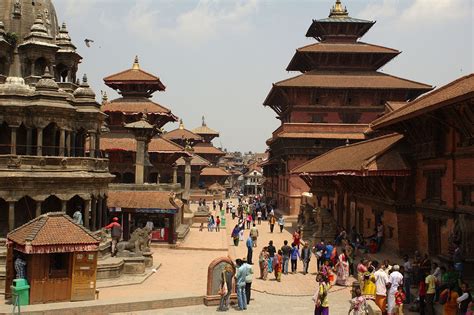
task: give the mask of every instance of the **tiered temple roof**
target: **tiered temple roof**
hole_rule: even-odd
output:
[[[207,142],[211,142],[213,138],[218,137],[219,137],[219,132],[216,131],[208,127],[205,121],[205,117],[203,115],[202,120],[202,125],[192,130],[193,133],[197,134],[203,138]]]

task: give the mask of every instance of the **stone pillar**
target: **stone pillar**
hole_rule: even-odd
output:
[[[107,196],[104,196],[104,198],[102,198],[102,221],[104,225],[108,224],[109,222],[107,207]]]
[[[178,183],[177,176],[177,172],[178,168],[177,166],[173,166],[173,184],[177,184]]]
[[[8,220],[9,231],[12,231],[15,227],[15,201],[9,201],[9,205]]]
[[[35,216],[37,217],[41,215],[41,207],[42,201],[36,201],[36,209]]]
[[[32,153],[31,147],[32,145],[32,128],[27,128],[26,141],[26,155],[31,155]]]
[[[91,228],[89,228],[93,231],[97,230],[97,224],[96,217],[97,219],[96,212],[97,204],[97,200],[93,195],[91,202]]]
[[[65,154],[65,129],[60,129],[60,133],[59,148],[59,156],[64,156]]]
[[[90,200],[85,200],[85,205],[83,219],[84,223],[84,227],[88,229],[90,229],[90,216],[91,200],[89,199]]]
[[[93,158],[95,157],[96,145],[96,135],[95,131],[92,131],[88,133],[90,133],[89,144],[89,157]]]
[[[71,131],[71,155],[69,156],[75,157],[77,152],[76,151],[76,133],[75,131]]]
[[[135,168],[135,184],[143,184],[144,182],[144,172],[145,154],[145,150],[146,146],[145,139],[138,137],[136,137],[137,143],[136,155]]]
[[[18,127],[16,126],[11,126],[11,153],[12,155],[16,155],[17,153],[16,147],[17,145],[17,131]]]
[[[185,166],[184,175],[185,173],[184,188],[183,197],[185,197],[185,199],[189,199],[191,184],[191,163],[192,157],[184,157],[185,162]]]
[[[96,135],[95,139],[96,143],[95,142],[96,153],[95,157],[99,158],[100,156],[100,132],[97,132]]]
[[[66,131],[65,141],[66,145],[66,156],[71,156],[71,131]]]
[[[65,200],[61,200],[61,212],[62,212],[66,213],[67,207],[67,201]]]
[[[43,128],[37,128],[37,156],[42,156],[43,137]]]
[[[100,229],[104,226],[103,222],[102,221],[102,208],[103,204],[102,201],[102,197],[99,197],[97,201],[97,228]]]

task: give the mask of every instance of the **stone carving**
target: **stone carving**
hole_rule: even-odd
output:
[[[60,163],[61,167],[65,169],[66,167],[67,169],[67,159],[63,158],[64,159],[61,159]]]
[[[117,244],[117,257],[123,257],[138,256],[145,252],[150,252],[149,243],[149,237],[151,230],[146,227],[144,228],[138,228],[132,233],[129,241],[122,241]]]
[[[222,275],[223,272],[226,267],[230,267],[232,270],[232,272],[235,276],[236,268],[232,261],[229,257],[218,257],[212,261],[208,267],[207,283],[207,287],[206,294],[204,301],[205,305],[217,305],[220,299],[220,295],[217,293],[220,287]],[[235,293],[231,293],[231,299],[235,299]],[[233,292],[235,292],[235,283],[232,283]]]
[[[22,161],[21,162],[21,157],[10,157],[10,158],[7,165],[10,168],[20,168]]]
[[[313,230],[315,234],[321,234],[322,229],[323,225],[321,213],[321,208],[318,207],[312,210],[313,214],[314,226]]]
[[[16,0],[13,6],[13,15],[16,16],[21,16],[21,4],[20,0]]]
[[[39,162],[39,164],[42,168],[43,167],[46,165],[46,161],[45,158],[41,158]]]

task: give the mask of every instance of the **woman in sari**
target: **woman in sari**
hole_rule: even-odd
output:
[[[282,267],[282,251],[280,250],[279,249],[276,255],[275,254],[274,263],[274,269],[275,279],[279,282],[281,281]]]
[[[364,273],[363,278],[363,294],[367,300],[368,299],[375,300],[376,290],[375,279],[374,272],[374,268],[373,266],[369,266],[368,271]]]
[[[346,254],[346,250],[344,249],[341,255],[339,255],[339,259],[336,265],[337,274],[337,278],[336,283],[341,286],[346,286],[349,275],[349,266],[348,259]]]
[[[260,277],[261,279],[265,280],[267,279],[268,271],[268,264],[269,254],[267,251],[267,247],[264,247],[260,253],[259,257]]]

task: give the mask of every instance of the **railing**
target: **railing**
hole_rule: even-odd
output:
[[[15,155],[0,155],[0,169],[23,169],[31,171],[57,170],[80,171],[101,171],[105,172],[108,171],[108,159],[91,158],[83,157],[67,157],[45,156]]]

